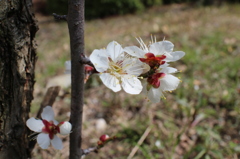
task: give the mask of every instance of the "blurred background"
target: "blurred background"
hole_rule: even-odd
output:
[[[97,154],[93,153],[84,158],[89,159],[126,159],[141,137],[146,138],[137,149],[134,159],[227,159],[240,159],[240,44],[240,0],[119,0],[86,0],[85,49],[85,53],[89,56],[93,50],[106,47],[108,43],[115,40],[124,46],[139,45],[134,37],[141,37],[145,43],[149,43],[151,35],[155,36],[160,41],[164,39],[171,41],[175,45],[174,50],[187,52],[184,58],[170,65],[181,71],[175,75],[181,78],[182,82],[176,91],[164,94],[166,98],[156,104],[147,101],[144,95],[129,95],[122,91],[115,94],[103,85],[98,76],[94,75],[86,83],[83,131],[83,148],[96,146],[99,137],[103,134],[122,138],[109,143]],[[65,70],[64,64],[70,57],[68,29],[66,22],[58,22],[53,19],[52,13],[67,14],[67,0],[33,0],[36,17],[39,27],[36,38],[37,44],[38,60],[36,66],[36,79],[34,97],[30,116],[35,116],[39,108],[48,87],[60,85],[62,89],[53,107],[58,120],[69,120],[70,92],[70,75],[64,74]],[[63,159],[68,158],[68,137],[63,136],[64,150],[58,151],[51,148],[47,150],[42,150],[35,146],[33,159]]]

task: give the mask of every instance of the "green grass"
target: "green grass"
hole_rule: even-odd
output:
[[[90,55],[93,50],[106,47],[109,42],[115,40],[125,46],[138,44],[134,37],[141,36],[144,41],[149,42],[151,34],[156,35],[158,40],[167,39],[175,44],[174,50],[181,50],[186,52],[186,56],[176,63],[170,64],[183,72],[176,74],[183,79],[177,90],[172,93],[166,93],[166,99],[157,104],[153,104],[144,99],[144,95],[132,96],[123,92],[115,93],[103,86],[97,76],[93,76],[89,81],[85,99],[83,139],[83,147],[85,148],[96,145],[98,138],[101,134],[120,135],[127,137],[125,140],[115,141],[102,148],[98,154],[89,154],[86,159],[110,158],[125,159],[148,126],[153,127],[133,158],[138,159],[161,159],[182,158],[187,159],[214,158],[219,159],[224,158],[240,158],[240,140],[239,136],[240,112],[240,97],[238,90],[240,83],[240,38],[239,25],[240,5],[216,7],[194,8],[183,5],[174,5],[169,6],[152,8],[146,12],[130,15],[87,21],[85,27],[85,46],[86,54]],[[40,23],[40,30],[37,37],[39,58],[36,67],[36,84],[39,92],[43,92],[47,79],[64,72],[64,61],[69,59],[69,42],[67,26],[65,23]],[[106,130],[101,132],[95,129],[94,122],[99,118],[104,118],[108,125]],[[40,102],[43,94],[35,94],[35,107]],[[68,149],[67,145],[61,153],[65,153]],[[156,141],[161,142],[160,146],[155,145]],[[48,155],[58,158],[58,157],[49,152]],[[64,111],[67,107],[65,102],[63,102]]]

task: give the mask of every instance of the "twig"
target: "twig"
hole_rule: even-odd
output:
[[[57,20],[62,20],[67,21],[67,15],[59,15],[55,13],[53,13],[54,18]]]
[[[141,138],[140,139],[137,144],[132,150],[127,159],[132,159],[132,158],[138,150],[140,145],[141,145],[148,135],[151,130],[151,129],[150,125],[145,131]]]
[[[86,57],[82,54],[80,58],[80,62],[79,60],[80,63],[89,65],[93,67],[95,66],[93,64],[88,57]]]
[[[55,86],[53,87],[49,87],[46,93],[42,102],[41,101],[41,106],[39,110],[38,111],[36,118],[41,118],[41,114],[44,107],[50,105],[48,106],[52,106],[55,101],[55,100],[59,93],[61,87],[59,86]]]

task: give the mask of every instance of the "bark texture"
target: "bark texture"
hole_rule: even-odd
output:
[[[26,120],[28,119],[28,115],[30,108],[30,104],[33,98],[34,72],[36,57],[34,38],[37,28],[32,10],[32,4],[31,0],[0,0],[0,159],[25,159],[30,158],[29,140],[28,136],[29,131],[25,124]]]
[[[72,132],[70,135],[70,159],[80,159],[83,153],[81,148],[82,136],[81,138],[82,126],[82,120],[83,104],[84,82],[84,64],[78,62],[81,61],[81,57],[84,57],[84,0],[69,0],[68,3],[68,12],[67,19],[70,37],[71,55],[71,89],[72,87],[71,94],[71,112],[70,121],[72,125]]]

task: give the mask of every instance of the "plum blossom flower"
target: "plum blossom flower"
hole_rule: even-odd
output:
[[[151,41],[149,46],[146,45],[141,38],[137,39],[140,45],[140,48],[136,46],[132,46],[126,47],[124,49],[127,53],[134,57],[135,57],[139,58],[142,62],[147,63],[152,69],[153,67],[157,68],[161,65],[162,65],[166,62],[171,62],[176,61],[182,58],[185,54],[185,53],[181,51],[177,51],[173,52],[173,50],[174,44],[169,41],[164,40],[159,42],[156,41],[156,37],[154,40],[152,37],[152,41]]]
[[[72,126],[69,122],[62,122],[58,123],[54,118],[54,113],[51,106],[46,106],[43,110],[42,115],[41,113],[42,120],[38,119],[36,119],[33,117],[27,120],[26,124],[30,130],[31,130],[37,133],[37,142],[42,149],[47,149],[51,143],[54,148],[59,150],[63,148],[62,142],[60,138],[56,135],[58,133],[63,135],[67,135],[71,132]]]
[[[172,91],[176,89],[180,81],[178,78],[170,74],[177,72],[177,69],[170,67],[168,67],[168,64],[163,64],[165,65],[161,65],[159,69],[152,75],[147,78],[143,85],[143,93],[147,94],[148,98],[153,102],[155,103],[160,102],[161,97],[165,96],[162,94],[166,91]]]
[[[93,64],[94,65],[96,70],[100,73],[100,78],[106,86],[116,92],[120,91],[121,87],[125,90],[124,91],[130,94],[139,94],[142,90],[142,85],[138,77],[142,73],[144,68],[143,64],[140,60],[136,58],[132,58],[127,54],[125,54],[123,49],[120,44],[119,44],[115,41],[111,41],[108,45],[106,49],[94,50],[90,56],[90,59]]]

